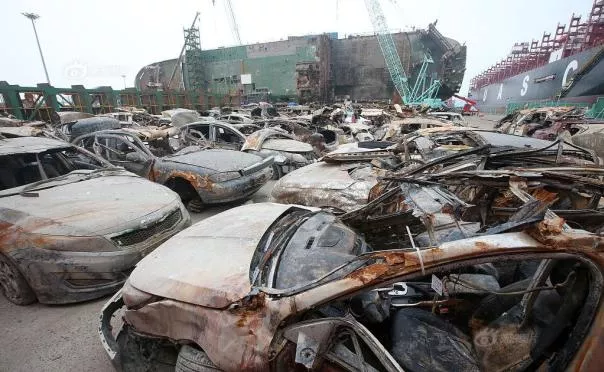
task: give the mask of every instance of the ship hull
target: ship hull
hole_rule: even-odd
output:
[[[604,95],[604,59],[600,59],[602,47],[596,47],[574,55],[558,60],[537,68],[506,79],[498,83],[489,85],[482,88],[470,91],[470,96],[478,102],[476,107],[485,112],[504,112],[509,103],[525,103],[539,101],[558,100],[559,92],[565,92],[560,99],[569,102],[593,103],[598,97]],[[570,87],[566,91],[562,89],[570,83]]]

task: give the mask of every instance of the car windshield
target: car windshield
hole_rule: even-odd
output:
[[[6,155],[0,157],[0,191],[12,189],[27,185],[34,184],[45,181],[54,180],[78,170],[100,170],[109,169],[111,165],[95,157],[82,149],[75,147],[67,147],[63,148],[55,148],[50,150],[37,153],[18,153]],[[6,196],[15,194],[14,193],[1,193]]]
[[[250,268],[250,279],[255,285],[279,289],[287,289],[298,288],[328,278],[342,269],[352,262],[356,262],[355,258],[371,250],[362,237],[343,224],[332,214],[321,211],[315,212],[298,209],[292,209],[275,222],[271,228],[266,232],[258,247]],[[354,264],[352,269],[359,266]]]

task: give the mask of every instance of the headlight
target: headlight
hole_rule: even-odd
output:
[[[240,173],[238,172],[225,172],[221,173],[217,173],[209,176],[210,180],[216,183],[226,182],[237,178],[241,177]]]

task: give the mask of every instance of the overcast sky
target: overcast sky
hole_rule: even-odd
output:
[[[117,89],[123,88],[123,74],[128,86],[133,86],[134,77],[140,68],[149,63],[177,57],[183,44],[183,28],[190,26],[196,11],[200,11],[201,47],[205,49],[235,45],[223,0],[216,0],[214,7],[211,0],[174,0],[170,1],[116,0],[88,1],[50,0],[2,0],[2,11],[0,15],[0,30],[3,37],[0,62],[0,80],[29,87],[45,80],[30,21],[20,12],[33,12],[41,15],[36,23],[52,85],[66,88],[74,84],[82,84],[90,88],[103,85],[110,85]],[[402,29],[413,26],[424,28],[438,18],[437,28],[445,35],[466,44],[468,48],[467,69],[462,93],[466,94],[469,81],[472,77],[507,55],[514,43],[540,37],[544,31],[554,32],[558,22],[568,24],[572,12],[586,16],[591,8],[592,0],[380,0],[391,29]],[[233,6],[243,44],[284,39],[288,36],[327,32],[339,32],[340,36],[373,32],[362,0],[232,0]]]

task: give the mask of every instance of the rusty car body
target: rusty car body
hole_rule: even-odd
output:
[[[85,301],[115,292],[121,286],[136,263],[161,243],[190,224],[190,218],[176,193],[110,164],[95,156],[65,142],[47,138],[22,137],[0,140],[0,286],[8,300],[23,305],[36,301],[51,304]]]
[[[324,211],[282,204],[254,204],[235,208],[200,222],[165,243],[140,263],[120,292],[107,302],[101,313],[99,335],[115,368],[127,370],[237,370],[402,371],[440,371],[597,369],[600,365],[604,338],[604,307],[602,300],[604,257],[604,238],[586,231],[573,229],[541,203],[528,197],[520,214],[501,225],[469,231],[459,238],[439,240],[438,244],[422,244],[417,238],[423,231],[407,229],[410,244],[386,251],[371,245],[349,226],[365,224],[383,226],[372,213],[344,215],[341,220]],[[112,330],[112,319],[119,311],[124,324]],[[513,184],[520,200],[525,199],[524,186]],[[453,207],[440,212],[454,217]],[[376,216],[389,217],[385,209]],[[467,229],[453,226],[462,233]]]
[[[351,148],[349,144],[344,151],[338,150],[324,156],[321,162],[290,173],[276,183],[271,193],[271,201],[319,207],[331,207],[346,211],[352,210],[365,204],[370,190],[376,183],[378,177],[382,177],[389,173],[404,173],[409,168],[430,172],[448,167],[470,170],[479,168],[492,169],[507,165],[532,167],[541,164],[550,166],[563,165],[582,166],[598,164],[599,158],[589,151],[565,142],[554,142],[462,127],[441,127],[419,130],[408,135],[399,143],[382,141],[356,144]],[[466,163],[460,160],[465,157],[471,157]]]
[[[241,148],[242,151],[254,154],[265,158],[274,157],[273,172],[273,179],[280,179],[282,176],[316,161],[317,157],[311,145],[307,143],[296,140],[293,136],[284,131],[273,128],[266,128],[255,132],[249,135]]]
[[[174,154],[159,157],[153,154],[149,146],[142,141],[133,130],[119,130],[117,131],[101,131],[78,137],[73,142],[95,153],[115,165],[121,166],[134,173],[166,186],[177,192],[192,211],[200,211],[205,205],[232,202],[247,199],[259,189],[271,178],[273,157],[264,158],[243,152],[220,149],[201,149],[193,147],[185,148]],[[167,141],[157,141],[167,146]]]
[[[585,118],[585,108],[570,106],[562,106],[560,107],[546,107],[540,108],[519,110],[507,115],[499,121],[496,125],[500,132],[549,140],[553,140],[557,138],[561,135],[572,136],[587,130],[593,125],[600,126],[604,123],[600,120]],[[596,147],[588,147],[594,149]]]

